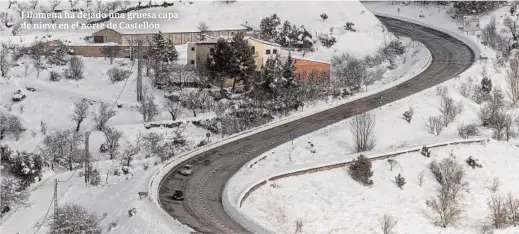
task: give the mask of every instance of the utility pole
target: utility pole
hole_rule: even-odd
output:
[[[90,176],[90,165],[89,156],[90,158],[89,149],[89,139],[90,131],[86,131],[85,134],[85,149],[84,168],[85,184],[88,185]]]
[[[138,40],[137,43],[137,54],[138,58],[137,83],[137,101],[141,102],[143,98],[142,89],[142,53],[141,55],[142,40]]]
[[[54,222],[57,222],[58,218],[58,199],[57,195],[58,183],[58,179],[55,179],[54,182]]]

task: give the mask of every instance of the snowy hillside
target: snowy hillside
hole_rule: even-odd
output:
[[[389,160],[373,161],[373,186],[363,186],[352,179],[347,168],[343,168],[282,179],[269,183],[252,193],[243,204],[242,211],[260,224],[283,233],[294,233],[298,221],[302,221],[302,233],[381,233],[381,218],[387,214],[399,220],[393,230],[398,233],[519,233],[513,222],[497,225],[491,220],[494,207],[489,204],[500,196],[505,198],[509,192],[513,197],[512,202],[517,202],[518,193],[516,181],[519,174],[512,168],[519,163],[517,118],[519,111],[514,101],[515,59],[502,58],[502,52],[481,43],[481,35],[459,32],[456,23],[445,13],[448,7],[415,3],[406,6],[387,2],[365,3],[373,11],[410,19],[455,33],[474,43],[487,59],[482,59],[462,74],[442,84],[370,112],[374,120],[373,134],[375,141],[374,148],[364,153],[367,157],[379,153],[459,139],[468,135],[474,137],[497,138],[487,145],[483,144],[450,146],[431,149],[431,158],[426,158],[418,152],[396,156],[392,171]],[[258,157],[257,163],[245,166],[229,181],[229,188],[243,192],[248,185],[256,183],[272,175],[287,172],[292,169],[352,160],[356,157],[351,118],[294,140],[293,144],[286,143]],[[425,202],[435,195],[439,185],[429,167],[431,160],[453,159],[464,169],[468,186],[460,200],[463,211],[456,223],[443,228],[435,224],[435,214]],[[482,15],[481,27],[486,28],[495,17],[499,35],[511,38],[510,29],[504,26],[504,19],[510,16],[510,5]],[[484,126],[486,112],[491,105],[489,100],[498,106],[496,110],[510,120],[504,136],[491,124]],[[434,118],[442,113],[445,102],[450,102],[461,107],[453,120],[445,127],[431,128]],[[478,95],[486,84],[485,80],[492,80],[492,90],[490,99],[480,99]],[[466,160],[470,157],[477,158],[483,167],[474,169],[468,166]],[[406,180],[403,190],[397,187],[395,178],[400,173]],[[412,118],[407,122],[403,114],[412,111]],[[444,97],[449,97],[452,101],[446,101]]]
[[[251,99],[238,93],[219,100],[213,89],[175,87],[166,91],[153,87],[154,71],[148,72],[150,65],[144,67],[143,83],[147,101],[157,108],[145,122],[145,102],[137,101],[137,62],[117,57],[113,62],[106,58],[76,57],[62,54],[63,63],[57,65],[49,62],[52,55],[40,55],[32,51],[19,52],[36,42],[54,39],[65,39],[74,43],[84,43],[84,37],[97,30],[63,30],[59,31],[23,30],[13,34],[13,27],[0,29],[0,42],[10,42],[0,47],[2,66],[6,71],[0,79],[0,118],[3,136],[0,146],[8,146],[13,153],[2,155],[2,181],[17,172],[16,179],[27,180],[29,184],[25,191],[29,194],[25,203],[11,205],[0,220],[0,232],[9,234],[22,233],[45,233],[50,231],[55,178],[59,181],[56,195],[60,206],[74,203],[82,206],[99,218],[99,227],[105,232],[125,234],[150,233],[189,233],[190,229],[173,219],[147,198],[140,198],[138,192],[147,192],[150,179],[167,159],[174,159],[188,151],[223,139],[229,135],[255,126],[246,125],[223,134],[223,127],[214,118],[226,111],[235,111],[236,104]],[[304,25],[312,34],[329,33],[331,27],[338,42],[329,49],[316,42],[316,51],[305,55],[305,58],[329,61],[336,54],[348,53],[360,58],[374,55],[393,38],[375,17],[358,1],[332,2],[255,2],[239,1],[230,4],[219,2],[176,2],[172,7],[151,9],[140,12],[178,12],[179,18],[160,23],[163,31],[196,31],[199,22],[206,22],[211,29],[222,29],[246,24],[258,27],[262,18],[277,14],[283,23],[286,19],[297,26]],[[393,57],[394,64],[382,57],[377,67],[380,72],[378,80],[362,87],[360,93],[366,89],[371,92],[410,78],[428,64],[431,53],[421,44],[402,38],[401,42],[407,51]],[[331,100],[327,89],[326,94],[318,98],[305,100],[305,108],[272,114],[270,121],[288,118],[334,105],[356,95]],[[51,7],[51,1],[19,1],[8,9],[10,2],[0,1],[0,11],[12,16],[12,23],[23,23],[18,14],[19,9],[39,9]],[[100,7],[109,7],[109,1],[96,1],[87,7],[86,1],[54,1],[56,9],[77,8],[95,11]],[[85,149],[84,134],[90,130],[88,150],[95,174],[96,184],[86,184],[84,175]],[[179,56],[176,66],[186,64],[187,46],[175,46]],[[114,112],[99,130],[98,125],[104,105],[106,112]],[[81,71],[79,77],[72,77],[73,58]],[[128,75],[124,79],[112,80],[115,70]],[[138,4],[134,1],[124,2],[125,6],[116,6],[117,10]],[[344,25],[350,21],[355,32],[345,30]],[[39,159],[43,161],[39,169],[35,168]],[[66,23],[65,19],[57,19],[55,23]],[[228,112],[223,117],[235,120]],[[322,20],[320,14],[326,14],[328,19]],[[78,106],[82,106],[84,113],[80,113]]]

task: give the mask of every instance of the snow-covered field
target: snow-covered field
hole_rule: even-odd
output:
[[[365,187],[352,180],[345,168],[283,179],[253,192],[243,205],[241,212],[263,226],[280,233],[294,233],[297,219],[303,220],[303,233],[380,233],[379,219],[384,213],[399,218],[396,233],[478,233],[485,223],[488,213],[487,200],[491,194],[488,189],[494,177],[500,178],[503,194],[510,192],[518,197],[515,179],[518,175],[511,166],[518,164],[517,138],[506,142],[492,142],[487,145],[454,146],[433,150],[433,159],[447,158],[452,153],[467,171],[470,191],[464,198],[467,211],[458,224],[446,229],[438,228],[424,214],[428,209],[425,202],[433,193],[438,185],[426,166],[431,161],[417,153],[397,157],[399,164],[392,172],[385,161],[377,161],[373,164],[374,184],[372,188]],[[448,95],[463,106],[462,113],[437,136],[428,132],[425,126],[429,117],[439,115],[440,100],[436,86],[371,112],[376,116],[375,134],[376,146],[367,155],[415,146],[459,139],[457,127],[471,123],[479,123],[480,105],[461,94],[462,86],[479,86],[484,73],[491,78],[494,87],[498,87],[507,92],[506,73],[509,65],[499,66],[495,65],[496,54],[494,50],[482,45],[476,35],[466,34],[458,31],[456,23],[445,12],[445,8],[430,4],[427,8],[413,2],[409,6],[393,5],[389,2],[365,2],[366,7],[376,12],[407,18],[450,31],[472,42],[486,59],[478,62],[461,75],[440,85],[448,90]],[[350,121],[346,120],[294,140],[293,144],[286,143],[260,156],[254,166],[246,165],[229,181],[227,188],[231,193],[240,194],[250,186],[272,175],[303,166],[318,165],[330,162],[347,161],[353,159],[354,146],[350,130]],[[503,19],[510,12],[507,6],[481,16],[481,27],[485,26],[494,16],[497,20],[499,31],[503,29]],[[472,170],[464,162],[470,155],[482,161],[483,168]],[[406,178],[407,183],[402,191],[395,185],[394,178],[399,172]],[[414,113],[411,123],[407,123],[401,115],[411,107]],[[424,186],[420,187],[417,183],[418,173],[425,172]],[[480,128],[480,136],[491,137],[489,128]],[[498,233],[519,233],[515,227],[497,231]],[[516,117],[519,113],[516,107],[507,111]]]
[[[372,178],[374,182],[373,187],[366,187],[351,179],[346,168],[342,168],[278,180],[262,187],[248,197],[242,206],[247,214],[257,218],[263,225],[276,227],[277,233],[294,233],[297,218],[303,221],[302,233],[381,233],[379,219],[385,214],[391,215],[399,220],[394,232],[399,233],[478,233],[486,222],[488,212],[487,201],[493,193],[489,190],[495,177],[500,181],[499,193],[506,195],[509,191],[516,196],[519,192],[517,180],[519,176],[515,169],[518,163],[519,147],[505,142],[492,142],[486,145],[479,144],[461,145],[432,149],[432,158],[426,158],[418,152],[395,157],[398,163],[391,171],[386,160],[374,161],[373,166],[374,174]],[[430,211],[424,201],[432,196],[439,185],[427,165],[433,160],[449,158],[452,153],[466,171],[469,192],[464,195],[463,202],[466,212],[461,220],[456,226],[445,229],[435,226],[427,216]],[[472,169],[464,161],[470,156],[478,159],[484,167]],[[395,178],[399,173],[407,180],[402,190],[395,185]],[[510,228],[498,233],[517,233],[519,229]],[[424,173],[423,185],[419,185],[419,173]]]

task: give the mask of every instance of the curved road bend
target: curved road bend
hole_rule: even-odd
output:
[[[163,178],[159,191],[159,200],[163,209],[175,218],[199,232],[206,233],[250,233],[227,215],[222,206],[222,191],[228,179],[245,164],[254,158],[274,147],[289,141],[289,132],[296,137],[304,135],[355,115],[360,114],[419,92],[445,81],[459,74],[471,66],[475,60],[474,52],[466,45],[444,33],[412,23],[384,17],[378,17],[392,33],[412,38],[424,44],[432,52],[432,62],[428,69],[415,77],[399,85],[376,94],[279,126],[230,143],[193,157],[180,164]],[[193,174],[187,177],[183,177],[174,172],[184,164],[192,164],[194,168]],[[174,189],[180,189],[184,191],[186,201],[176,202],[171,199]],[[380,103],[380,94],[384,97]]]

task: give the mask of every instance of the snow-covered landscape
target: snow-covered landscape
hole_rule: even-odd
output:
[[[352,161],[362,154],[369,158],[389,152],[464,139],[485,139],[480,142],[431,148],[429,158],[420,151],[370,163],[371,182],[364,184],[352,176],[351,166],[288,177],[269,182],[250,193],[236,209],[249,221],[277,233],[477,233],[518,233],[519,205],[515,168],[519,161],[519,142],[516,138],[518,126],[519,74],[515,43],[517,17],[512,3],[481,10],[479,21],[482,30],[476,33],[462,33],[452,13],[464,7],[453,4],[339,1],[325,2],[172,1],[166,6],[162,2],[106,1],[53,1],[0,1],[2,28],[0,32],[0,138],[2,197],[0,233],[191,233],[193,229],[175,219],[155,201],[158,191],[153,191],[168,169],[181,162],[195,150],[206,151],[219,142],[228,142],[248,131],[257,132],[373,94],[411,79],[426,69],[434,56],[422,43],[390,33],[374,14],[391,15],[441,29],[472,45],[480,57],[467,71],[444,83],[356,117],[344,120],[271,149],[243,166],[226,184],[222,203],[233,203],[253,186],[271,177],[303,169]],[[151,13],[176,12],[178,19],[152,19],[162,30],[128,30],[120,33],[153,34],[143,58],[129,59],[99,48],[102,55],[93,57],[67,48],[86,45],[95,47],[98,30],[58,30],[45,32],[19,28],[23,22],[33,22],[20,16],[22,11],[61,12],[80,8],[88,12],[116,12],[148,4],[153,7],[131,12]],[[172,44],[170,33],[234,29],[247,25],[247,36],[259,38],[267,45],[280,49],[280,57],[263,55],[237,35],[228,35],[211,42],[215,47],[207,55],[207,67],[193,67],[189,56],[193,43]],[[463,182],[457,205],[461,211],[449,222],[437,222],[435,212],[426,204],[443,185],[429,168],[433,160],[440,167],[448,164],[462,170]],[[359,147],[358,134],[352,134],[360,121],[369,121],[367,143]],[[296,61],[315,63],[328,68],[328,74],[299,73],[307,68]],[[493,222],[490,201],[503,201],[501,220]],[[466,165],[469,156],[483,167]],[[316,83],[308,82],[314,75],[325,78]],[[231,86],[224,87],[225,79],[235,79]],[[54,216],[56,200],[61,216]],[[106,22],[120,23],[124,19],[110,19]],[[54,23],[66,23],[68,19],[57,19]],[[57,47],[47,43],[62,40]],[[381,229],[381,220],[391,229]],[[265,56],[266,62],[258,61],[257,56]],[[116,48],[111,44],[100,44],[108,48]]]

